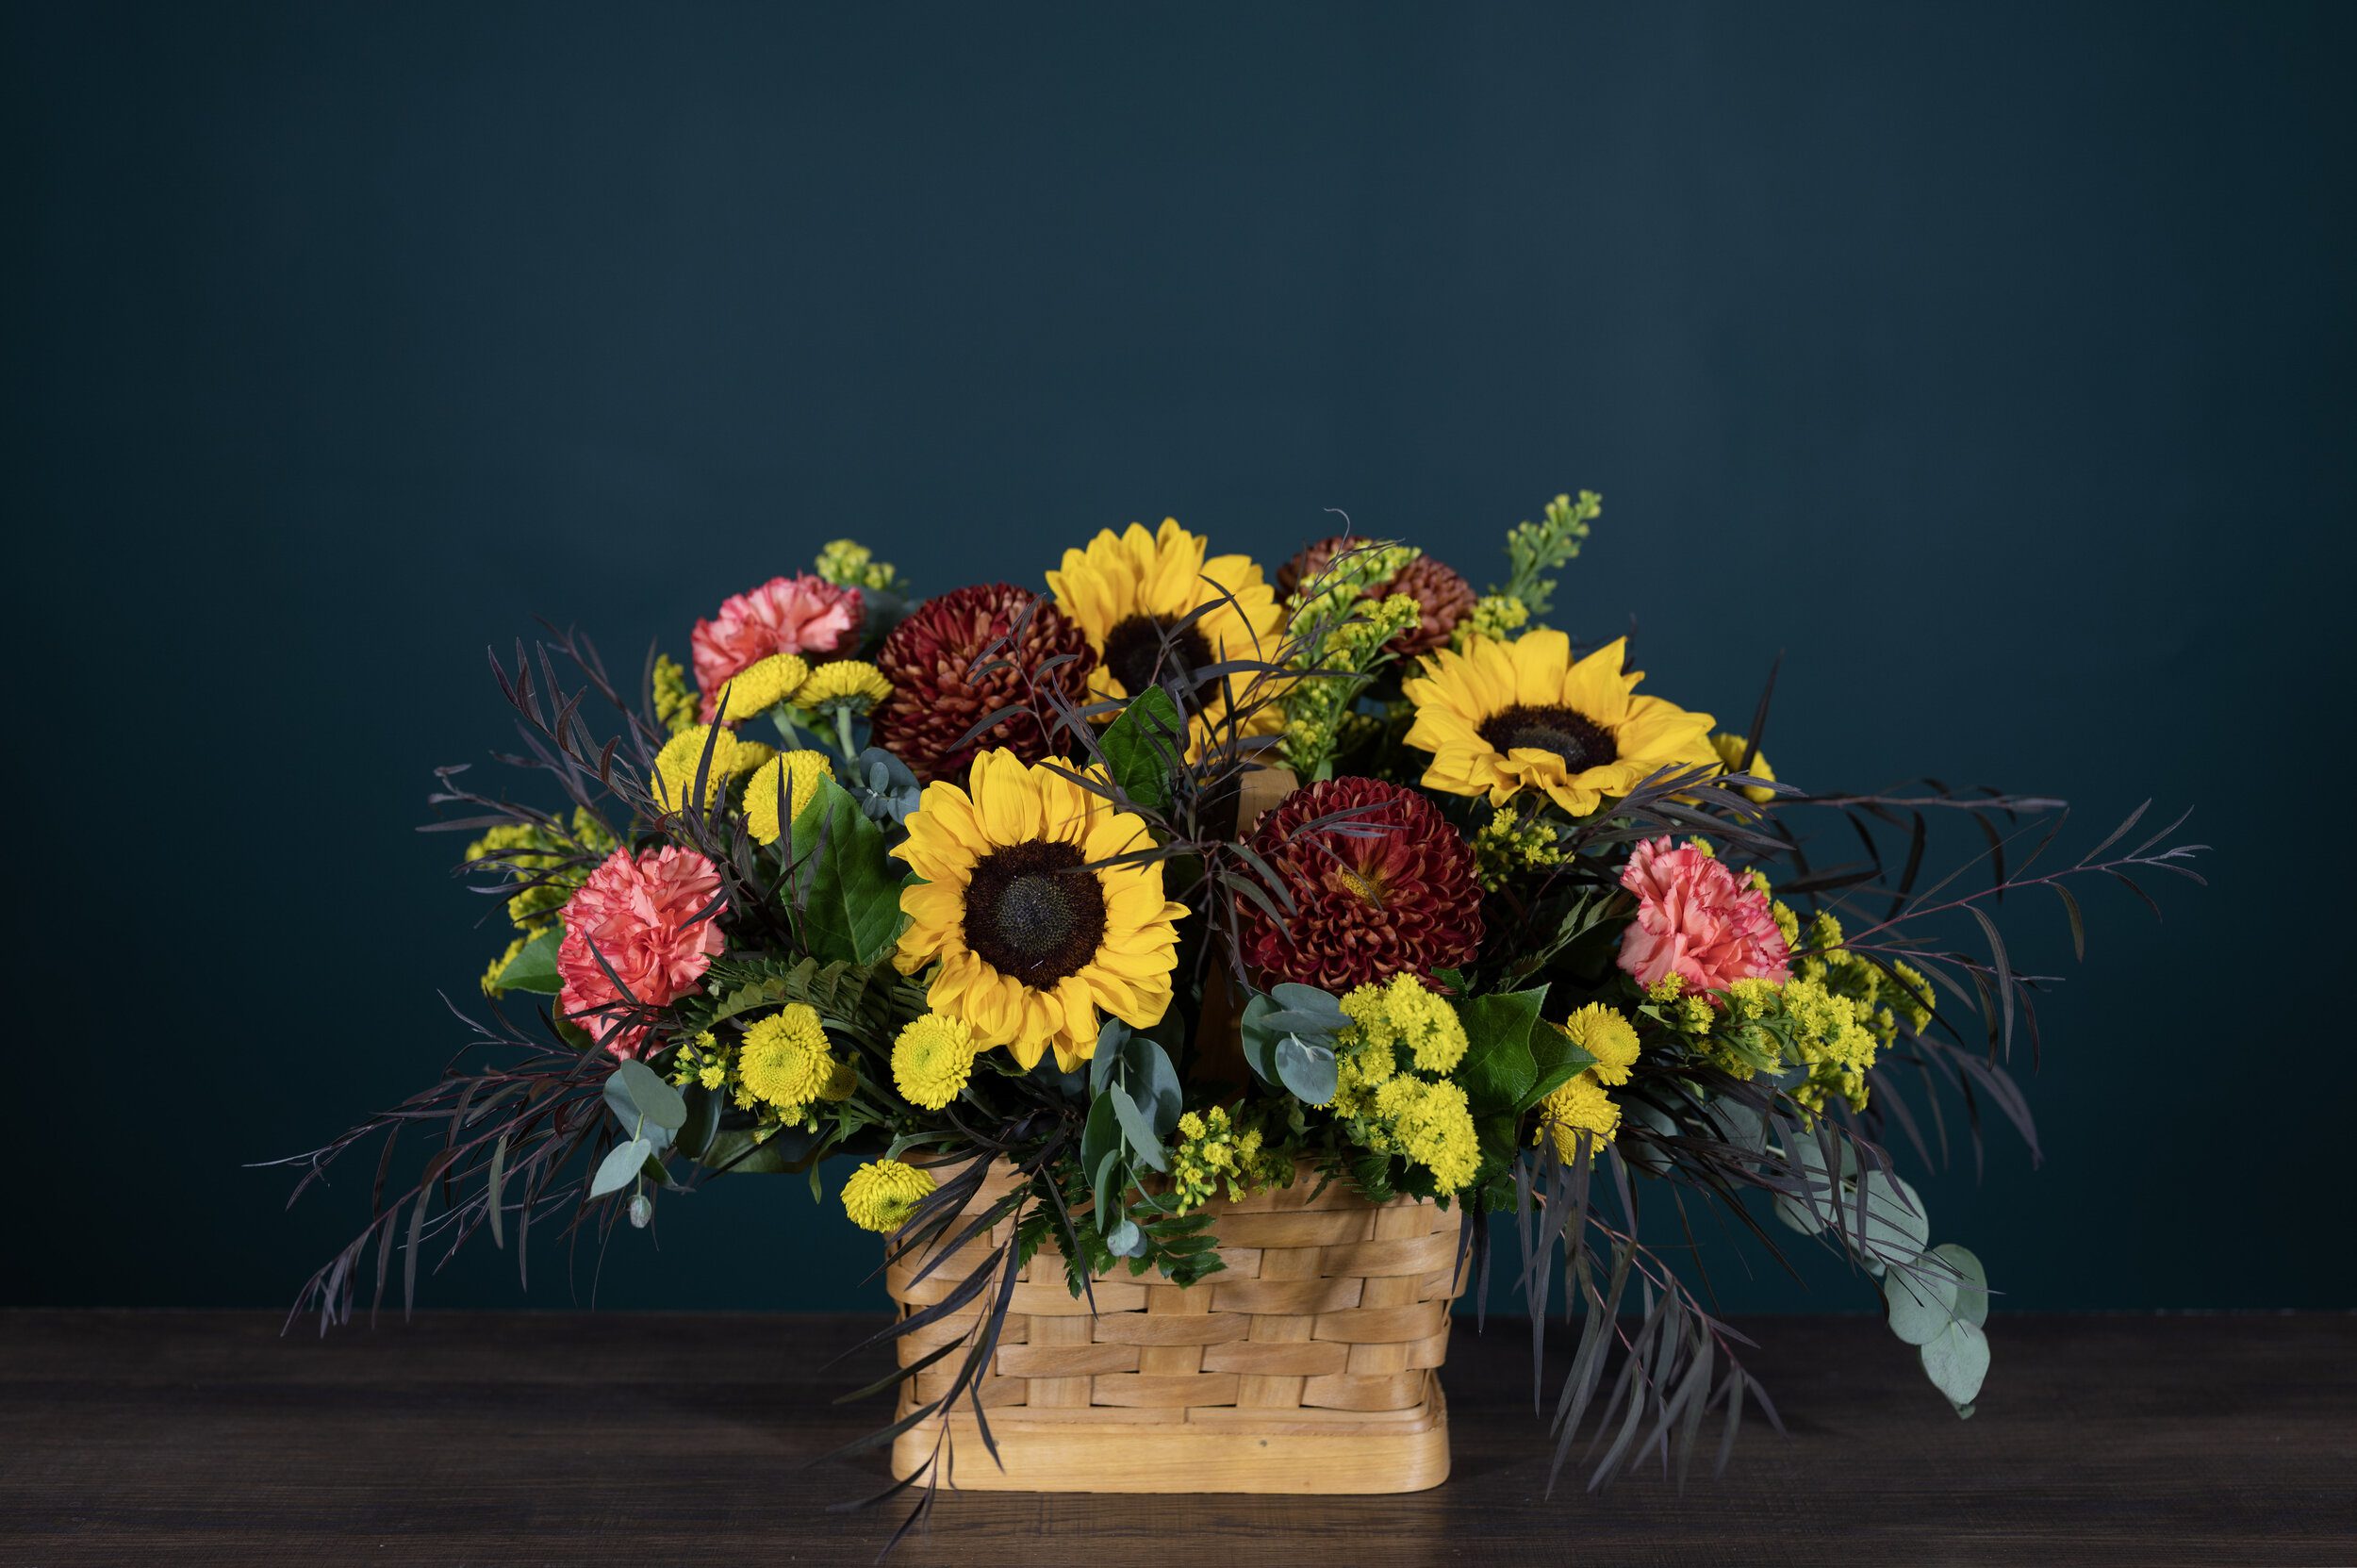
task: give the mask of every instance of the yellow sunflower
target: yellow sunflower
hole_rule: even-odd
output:
[[[1107,866],[1098,863],[1151,846],[1145,824],[1046,767],[1030,767],[1010,751],[985,751],[973,762],[969,789],[946,781],[929,784],[907,822],[909,839],[893,850],[924,880],[905,887],[900,902],[912,922],[899,939],[897,966],[906,975],[938,964],[927,996],[931,1010],[965,1021],[978,1047],[1006,1045],[1028,1069],[1051,1047],[1064,1071],[1094,1055],[1100,1008],[1141,1029],[1158,1022],[1170,1004],[1180,904],[1165,900],[1161,862]]]
[[[1080,627],[1099,660],[1090,678],[1090,695],[1098,700],[1127,701],[1161,676],[1176,675],[1183,688],[1195,670],[1231,660],[1276,661],[1281,639],[1279,605],[1259,565],[1241,553],[1207,558],[1207,541],[1167,518],[1154,535],[1134,521],[1120,535],[1102,530],[1085,550],[1066,550],[1061,569],[1046,573],[1059,610]],[[1195,684],[1191,755],[1223,734],[1230,698],[1243,699],[1255,681],[1255,672],[1238,672]],[[1272,734],[1282,728],[1282,717],[1273,702],[1260,701],[1240,725],[1244,734]]]
[[[1421,783],[1430,788],[1463,796],[1485,795],[1496,806],[1524,791],[1541,791],[1573,817],[1592,813],[1606,798],[1623,797],[1656,770],[1719,765],[1709,741],[1712,716],[1689,712],[1659,699],[1633,695],[1642,673],[1624,670],[1624,639],[1618,639],[1575,663],[1563,632],[1538,630],[1509,643],[1476,637],[1461,652],[1442,651],[1402,685],[1416,713],[1405,743],[1434,754]]]

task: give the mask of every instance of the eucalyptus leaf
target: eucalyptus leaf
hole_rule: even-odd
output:
[[[1130,1218],[1125,1217],[1104,1235],[1108,1248],[1115,1257],[1131,1258],[1143,1256],[1147,1248],[1147,1239],[1140,1228]]]
[[[1989,1345],[1982,1329],[1969,1323],[1952,1322],[1941,1333],[1921,1346],[1920,1353],[1925,1372],[1936,1387],[1958,1408],[1959,1415],[1967,1415],[1985,1380],[1990,1360]]]
[[[642,1061],[634,1058],[622,1061],[608,1083],[608,1098],[611,1103],[614,1086],[618,1082],[629,1102],[650,1123],[674,1132],[685,1126],[687,1118],[686,1105],[679,1091]]]
[[[1351,1020],[1333,995],[1320,988],[1298,982],[1281,982],[1273,987],[1269,995],[1277,1006],[1288,1012],[1305,1015],[1316,1020],[1326,1032],[1336,1032],[1350,1026]]]
[[[653,1151],[653,1145],[642,1136],[614,1147],[601,1163],[591,1181],[588,1196],[593,1198],[605,1196],[632,1183],[638,1176],[646,1160]]]
[[[1937,1267],[1913,1269],[1900,1268],[1888,1271],[1884,1285],[1887,1320],[1894,1334],[1904,1343],[1921,1346],[1939,1337],[1955,1318],[1956,1284]]]
[[[1954,1314],[1959,1320],[1977,1328],[1986,1324],[1988,1312],[1988,1293],[1986,1270],[1974,1253],[1957,1244],[1944,1244],[1932,1249],[1929,1256],[1947,1265],[1957,1277]]]
[[[1337,1090],[1337,1065],[1335,1053],[1330,1047],[1307,1043],[1295,1035],[1287,1034],[1275,1045],[1274,1061],[1278,1078],[1285,1087],[1307,1104],[1322,1106],[1331,1102]]]
[[[1134,1102],[1128,1091],[1119,1084],[1109,1085],[1099,1100],[1111,1104],[1130,1149],[1140,1161],[1157,1171],[1167,1171],[1168,1163],[1161,1142],[1146,1114]]]

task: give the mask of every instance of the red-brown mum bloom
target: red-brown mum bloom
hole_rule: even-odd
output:
[[[1241,901],[1244,958],[1262,985],[1287,981],[1313,984],[1336,994],[1407,971],[1423,976],[1471,961],[1482,936],[1481,899],[1471,848],[1425,796],[1406,787],[1365,778],[1343,777],[1302,788],[1264,817],[1252,834],[1251,846],[1278,875],[1296,908],[1281,927],[1250,900]],[[1339,813],[1348,813],[1315,828],[1308,825]]]
[[[894,690],[871,717],[873,742],[898,754],[922,783],[957,777],[981,750],[1003,747],[1032,765],[1062,749],[1053,731],[1056,695],[1076,707],[1086,702],[1088,677],[1096,661],[1083,632],[1046,599],[1009,584],[966,586],[922,603],[886,637],[875,662]],[[1026,707],[969,740],[965,738],[978,723],[994,713]]]
[[[1396,635],[1390,646],[1405,661],[1446,645],[1458,625],[1473,609],[1476,598],[1471,586],[1459,572],[1428,554],[1419,554],[1383,582],[1368,589],[1368,597],[1378,599],[1404,592],[1416,600],[1422,616],[1418,627]],[[1339,554],[1375,543],[1362,536],[1340,535],[1306,547],[1277,572],[1279,594],[1293,595],[1303,582],[1313,578]]]

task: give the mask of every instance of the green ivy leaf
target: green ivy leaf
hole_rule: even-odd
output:
[[[1101,739],[1113,783],[1126,798],[1141,806],[1160,813],[1171,802],[1170,777],[1183,756],[1184,727],[1178,707],[1166,691],[1155,685],[1133,699],[1107,729]]]
[[[902,921],[899,900],[901,880],[886,858],[883,834],[839,784],[821,779],[815,799],[794,821],[791,837],[796,863],[791,892],[801,914],[802,933],[811,952],[819,958],[865,965],[882,956],[897,940]]]
[[[1573,1042],[1562,1031],[1548,1025],[1531,1029],[1527,1041],[1537,1070],[1536,1081],[1522,1101],[1514,1108],[1517,1112],[1525,1111],[1595,1062],[1593,1055]]]
[[[1475,1115],[1503,1112],[1519,1112],[1536,1101],[1532,1092],[1540,1080],[1539,1064],[1532,1050],[1531,1038],[1547,988],[1479,996],[1461,1004],[1459,1011],[1468,1037],[1467,1054],[1454,1077],[1464,1088]]]
[[[563,984],[556,966],[556,956],[563,933],[560,926],[552,925],[522,948],[503,968],[496,983],[502,989],[556,996]]]

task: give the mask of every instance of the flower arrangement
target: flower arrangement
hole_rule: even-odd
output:
[[[898,571],[847,539],[695,622],[687,668],[658,652],[627,687],[572,634],[494,664],[544,804],[522,803],[447,768],[433,801],[473,883],[502,899],[515,934],[485,973],[472,1048],[433,1087],[308,1156],[302,1186],[368,1136],[383,1136],[372,1220],[305,1288],[323,1323],[349,1319],[360,1292],[483,1232],[522,1259],[529,1235],[643,1228],[715,1176],[797,1172],[820,1195],[823,1160],[857,1156],[839,1200],[854,1224],[885,1234],[897,1281],[933,1296],[902,1296],[901,1417],[880,1436],[947,1444],[961,1398],[996,1453],[984,1395],[1018,1282],[1051,1277],[1088,1312],[1115,1280],[1222,1290],[1222,1226],[1260,1205],[1413,1209],[1410,1251],[1441,1235],[1445,1267],[1412,1302],[1436,1311],[1489,1271],[1488,1228],[1454,1216],[1511,1213],[1526,1307],[1542,1325],[1556,1286],[1581,1334],[1551,1429],[1558,1470],[1583,1430],[1603,1439],[1597,1480],[1767,1404],[1728,1333],[1656,1238],[1705,1205],[1775,1246],[1773,1220],[1854,1262],[1938,1391],[1968,1415],[1988,1365],[1987,1279],[1971,1251],[1940,1242],[1888,1139],[1929,1164],[1941,1096],[2036,1132],[2008,1065],[2047,979],[2017,969],[1993,916],[2003,894],[2048,888],[2082,943],[2078,883],[2191,870],[2175,825],[2129,846],[2142,812],[2069,865],[2038,868],[2064,820],[2058,801],[1924,784],[1881,795],[1809,791],[1777,776],[1760,753],[1770,698],[1739,728],[1649,687],[1624,637],[1585,645],[1545,621],[1600,509],[1587,493],[1507,534],[1505,577],[1484,590],[1416,546],[1344,535],[1315,541],[1271,575],[1178,524],[1103,532],[1031,582],[974,585],[912,604]],[[1927,881],[1927,846],[1940,818],[1973,824],[1986,841],[1974,864]],[[399,1138],[433,1134],[414,1183],[388,1181]],[[1854,849],[1837,864],[1811,849],[1810,820],[1833,821]],[[1331,1292],[1278,1283],[1260,1299],[1311,1309]],[[1437,1348],[1384,1366],[1421,1378]]]

